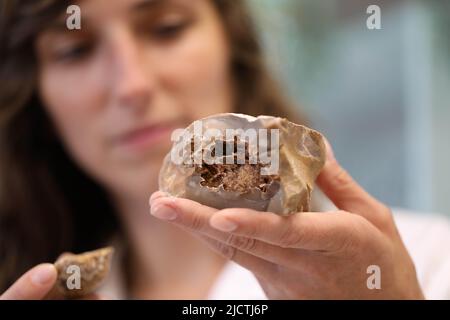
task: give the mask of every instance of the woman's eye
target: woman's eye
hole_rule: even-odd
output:
[[[68,46],[68,47],[57,51],[55,55],[56,59],[59,61],[76,61],[81,60],[86,57],[88,56],[88,55],[92,50],[92,46],[88,44],[80,44],[78,45]]]
[[[187,24],[188,23],[182,22],[177,22],[179,23],[174,23],[157,25],[156,27],[152,28],[151,32],[154,37],[162,40],[175,38],[177,36],[186,28]]]

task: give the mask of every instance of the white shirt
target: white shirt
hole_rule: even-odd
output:
[[[399,209],[394,209],[394,217],[401,236],[415,264],[419,282],[427,299],[450,299],[450,221],[447,217],[424,213],[418,214]],[[230,261],[225,266],[212,287],[208,295],[208,299],[215,300],[226,300],[230,299],[245,300],[267,299],[258,282],[251,272],[235,263]],[[112,270],[105,284],[99,291],[107,297],[113,299],[121,299],[125,297],[119,271],[119,266],[113,262]]]

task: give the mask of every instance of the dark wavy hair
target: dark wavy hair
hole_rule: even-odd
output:
[[[36,36],[65,11],[70,2],[63,0],[1,0],[0,5],[0,292],[2,292],[25,271],[38,263],[52,261],[63,251],[79,252],[93,249],[103,245],[114,235],[122,232],[115,210],[104,189],[81,170],[65,151],[42,106],[37,93],[37,65],[34,46]],[[232,72],[236,97],[235,111],[253,115],[263,114],[281,116],[299,121],[297,114],[292,113],[268,73],[252,21],[243,0],[209,0],[214,4],[223,22],[231,49],[232,57]]]

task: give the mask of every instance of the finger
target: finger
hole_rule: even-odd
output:
[[[342,168],[335,158],[332,148],[328,141],[325,139],[327,148],[327,160],[321,172],[316,181],[318,185],[331,201],[335,204],[338,209],[348,211],[360,215],[373,222],[377,220],[377,216],[381,209],[385,209],[382,203],[375,199],[368,193],[351,177],[347,171]]]
[[[277,265],[283,266],[292,269],[298,270],[307,268],[315,259],[310,255],[308,251],[291,248],[284,248],[255,239],[243,236],[215,231],[208,231],[210,232],[200,233],[201,237],[207,237],[216,240],[223,244],[223,246],[231,247],[239,251],[259,258]]]
[[[160,219],[169,220],[174,223],[194,231],[205,233],[214,238],[223,241],[223,237],[208,230],[212,227],[219,231],[256,239],[279,247],[312,250],[336,251],[345,246],[355,236],[354,228],[353,215],[345,212],[335,213],[320,213],[304,212],[285,217],[270,213],[238,208],[219,210],[202,205],[194,201],[186,199],[161,196],[153,201],[151,209],[152,214]],[[241,248],[248,246],[247,251],[262,249],[259,247],[250,248],[253,244],[244,241],[240,244]],[[242,239],[239,238],[230,238],[224,242],[229,244],[234,241],[235,245]],[[263,252],[253,251],[258,255],[263,255]]]
[[[320,251],[335,251],[340,250],[356,237],[354,215],[346,212],[304,212],[298,213],[285,217],[266,212],[260,212],[248,209],[225,209],[215,214],[211,219],[211,226],[218,230],[230,232],[236,235],[257,239],[284,248],[291,248]]]
[[[214,250],[227,259],[233,261],[252,272],[259,277],[263,279],[270,279],[270,277],[276,277],[276,273],[278,269],[276,265],[266,260],[262,259],[233,247],[226,244],[220,241],[211,238],[204,235],[198,235],[208,246]]]
[[[157,199],[158,198],[162,197],[166,197],[170,196],[166,193],[158,190],[159,191],[154,192],[149,199],[149,204],[151,208],[153,201]]]
[[[162,194],[158,194],[153,197],[152,198],[150,211],[152,215],[159,219],[173,222],[177,224],[182,225],[192,230],[204,230],[209,224],[209,219],[218,209],[213,208],[206,206],[194,201],[182,198],[170,197],[165,196]]]
[[[219,210],[205,206],[191,200],[180,198],[171,198],[160,195],[154,197],[152,202],[151,213],[158,218],[165,220],[170,220],[171,222],[196,235],[203,235],[221,242],[225,245],[233,247],[248,252],[253,251],[254,254],[261,256],[268,255],[267,251],[272,251],[259,242],[255,244],[254,239],[243,239],[243,237],[236,237],[227,232],[220,231],[212,227],[209,222],[215,213]]]
[[[227,247],[229,246],[270,262],[293,268],[300,268],[308,262],[300,259],[300,252],[296,249],[288,248],[284,248],[248,237],[232,234],[227,231],[215,229],[210,225],[210,221],[218,211],[218,210],[205,206],[193,201],[185,199],[168,198],[161,195],[159,198],[155,197],[153,203],[153,214],[157,213],[161,210],[165,211],[169,210],[173,210],[177,211],[177,218],[170,221],[192,232],[198,233],[220,242]],[[171,216],[172,214],[163,213],[164,216]],[[168,206],[171,208],[164,208]]]
[[[51,264],[42,264],[33,268],[27,272],[14,283],[4,294],[0,296],[0,299],[5,300],[38,300],[43,299],[52,288],[57,278],[57,272],[55,267]]]

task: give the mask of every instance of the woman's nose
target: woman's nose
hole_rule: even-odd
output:
[[[111,88],[111,93],[114,100],[114,104],[122,107],[126,107],[134,109],[144,109],[149,105],[153,90],[152,77],[145,63],[144,54],[136,39],[131,34],[123,30],[121,31],[116,31],[114,35],[115,40],[110,52],[111,63],[108,67],[110,72]]]

